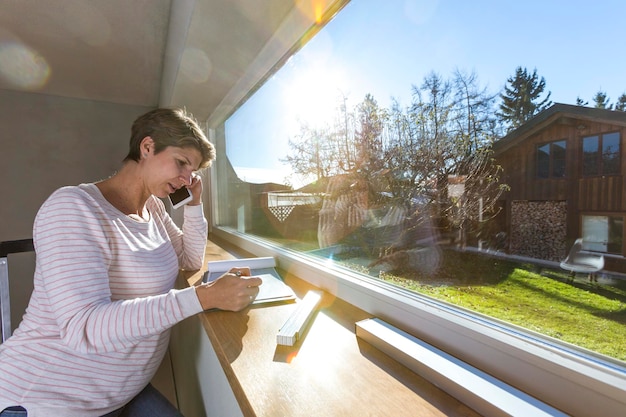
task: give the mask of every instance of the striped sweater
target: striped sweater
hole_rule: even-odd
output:
[[[120,212],[105,199],[94,184],[83,184],[79,186],[64,187],[54,192],[42,206],[36,216],[33,232],[36,254],[34,289],[26,314],[13,336],[0,346],[0,410],[11,405],[23,405],[28,411],[29,417],[46,416],[100,416],[124,405],[148,384],[160,364],[168,345],[170,328],[179,321],[202,310],[194,289],[172,290],[179,268],[199,269],[202,265],[207,235],[207,223],[200,206],[185,207],[182,231],[172,222],[161,200],[153,196],[148,200],[149,221],[134,220]]]

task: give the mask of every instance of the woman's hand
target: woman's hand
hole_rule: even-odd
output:
[[[203,309],[206,310],[214,308],[218,308],[222,310],[239,311],[248,306],[254,299],[258,293],[262,280],[257,277],[250,277],[250,270],[247,268],[234,268],[214,281],[196,287],[196,293]]]
[[[192,194],[193,198],[188,204],[191,205],[198,205],[202,202],[201,195],[202,197],[203,186],[201,177],[197,174],[193,173],[191,177],[191,184],[187,187]]]

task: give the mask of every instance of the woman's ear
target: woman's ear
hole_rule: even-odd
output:
[[[143,157],[147,157],[153,150],[154,152],[154,140],[149,136],[147,136],[142,139],[140,146],[140,150]]]

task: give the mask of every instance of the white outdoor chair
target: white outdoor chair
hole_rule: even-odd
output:
[[[0,312],[1,338],[0,342],[4,342],[11,334],[11,315],[10,304],[8,255],[18,253],[34,251],[33,239],[24,239],[22,240],[6,241],[0,242]]]
[[[596,273],[604,268],[604,256],[582,251],[583,238],[578,238],[573,245],[567,257],[560,263],[560,267],[565,270],[570,271],[570,276],[569,280],[573,281],[576,273],[587,273],[590,281],[597,281]]]

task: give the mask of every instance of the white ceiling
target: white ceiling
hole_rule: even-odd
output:
[[[292,10],[297,0],[6,0],[0,6],[0,89],[4,89],[151,107],[171,105],[185,105],[199,120],[208,118],[232,88],[246,73],[249,67]]]

